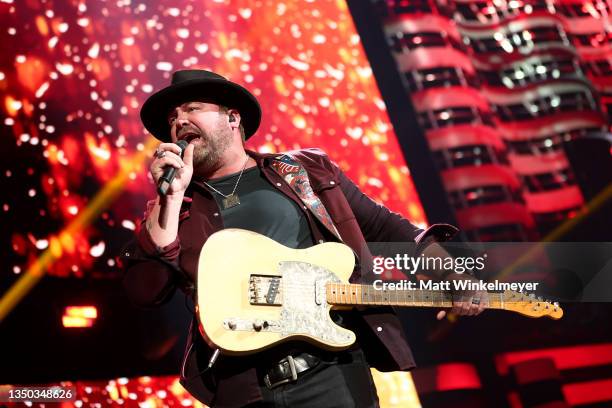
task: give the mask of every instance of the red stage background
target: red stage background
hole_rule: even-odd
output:
[[[168,85],[171,71],[197,67],[214,70],[252,90],[261,102],[264,114],[262,125],[248,146],[266,153],[313,146],[324,149],[367,194],[422,226],[424,215],[371,72],[344,1],[292,2],[262,1],[115,1],[111,2],[53,1],[0,1],[1,42],[0,71],[2,152],[9,158],[1,163],[4,189],[1,216],[5,231],[2,235],[3,274],[21,274],[49,245],[62,245],[63,256],[49,268],[50,276],[116,276],[115,260],[121,237],[127,237],[142,215],[143,204],[155,192],[148,176],[148,161],[129,171],[129,180],[121,187],[126,191],[104,211],[94,225],[73,232],[70,237],[61,236],[62,229],[83,212],[97,192],[117,174],[133,164],[135,152],[143,149],[146,136],[137,114],[143,101],[154,91]]]

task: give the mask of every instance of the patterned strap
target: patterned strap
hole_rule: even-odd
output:
[[[271,160],[271,166],[276,173],[280,175],[301,200],[326,228],[342,241],[341,237],[330,216],[320,199],[315,194],[310,183],[306,170],[300,164],[287,154],[281,156]]]

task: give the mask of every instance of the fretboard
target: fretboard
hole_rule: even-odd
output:
[[[417,289],[395,290],[388,289],[380,290],[375,289],[373,285],[357,284],[328,283],[326,291],[328,304],[337,305],[380,305],[414,307],[452,307],[453,303],[452,293],[448,291],[427,290]],[[504,309],[503,293],[494,293],[488,292],[489,299],[486,308]]]

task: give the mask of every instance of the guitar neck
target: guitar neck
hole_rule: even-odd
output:
[[[396,290],[385,289],[377,290],[371,285],[357,284],[328,283],[326,291],[328,304],[343,306],[351,305],[356,306],[361,305],[384,306],[415,307],[429,307],[444,308],[453,306],[452,293],[448,291],[414,289]],[[490,309],[504,309],[504,302],[503,293],[495,293],[489,292],[486,307]]]

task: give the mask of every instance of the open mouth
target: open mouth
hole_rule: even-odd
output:
[[[180,135],[179,140],[184,140],[188,142],[189,143],[194,140],[199,138],[200,137],[199,133],[188,131]]]

